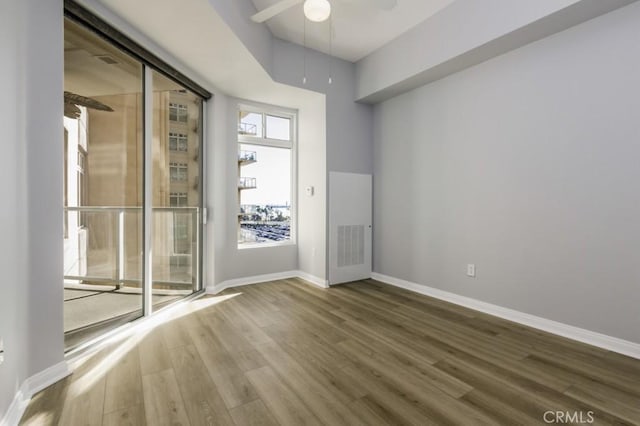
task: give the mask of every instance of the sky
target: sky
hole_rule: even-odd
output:
[[[291,205],[291,149],[268,147],[259,145],[241,144],[239,149],[257,152],[257,162],[241,167],[241,177],[256,177],[257,189],[249,189],[241,191],[241,204],[267,205]],[[289,119],[266,115],[266,137],[273,139],[290,140],[290,124]],[[241,123],[255,124],[256,136],[261,137],[263,134],[261,114],[250,113],[241,119]]]

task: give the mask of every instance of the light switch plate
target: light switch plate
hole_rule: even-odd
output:
[[[476,269],[475,264],[468,264],[467,267],[467,276],[471,277],[475,277],[476,275]]]

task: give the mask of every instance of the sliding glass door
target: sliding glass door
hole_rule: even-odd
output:
[[[158,308],[180,297],[191,293],[197,289],[200,273],[200,246],[201,167],[202,99],[179,84],[154,71],[152,73],[153,91],[153,118],[152,147],[153,167],[152,171],[154,188],[153,195],[153,258],[152,268],[153,308]]]
[[[64,322],[66,348],[71,349],[106,332],[201,289],[202,132],[203,98],[175,81],[150,68],[144,61],[121,48],[103,35],[65,17],[64,146]]]

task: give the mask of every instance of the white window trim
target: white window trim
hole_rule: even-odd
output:
[[[298,133],[297,129],[298,119],[298,111],[270,105],[240,102],[237,107],[236,121],[240,111],[262,114],[262,131],[263,137],[244,135],[239,135],[236,131],[237,139],[236,146],[243,144],[247,144],[290,149],[291,161],[291,210],[290,239],[286,241],[276,242],[252,243],[241,243],[236,240],[236,247],[240,250],[254,249],[263,248],[263,249],[293,245],[297,245],[298,211],[298,199],[297,195],[298,181],[298,160],[297,141]],[[290,133],[291,139],[288,141],[277,139],[266,138],[266,115],[288,119],[290,120]],[[238,199],[235,204],[239,203]]]

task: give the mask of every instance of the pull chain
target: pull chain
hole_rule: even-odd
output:
[[[307,81],[306,72],[306,55],[306,23],[306,18],[303,12],[303,66],[303,78],[302,82],[305,86]]]
[[[332,13],[329,18],[329,73],[328,84],[332,85],[332,32],[333,27],[332,24]]]

